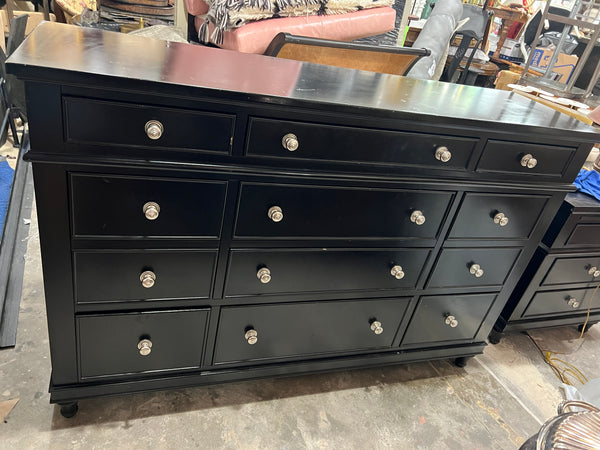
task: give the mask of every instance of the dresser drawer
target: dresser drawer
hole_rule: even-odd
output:
[[[506,195],[479,193],[467,193],[462,202],[456,219],[448,237],[458,239],[467,239],[488,238],[493,239],[528,238],[539,218],[548,200],[548,196]]]
[[[317,302],[238,307],[222,307],[220,316],[214,360],[215,364],[288,357],[307,356],[333,352],[347,352],[390,348],[410,299],[404,298],[393,299],[372,299],[356,301]]]
[[[554,285],[578,283],[585,283],[600,282],[600,256],[599,255],[589,256],[566,258],[556,258],[541,284],[542,286],[550,285]]]
[[[383,164],[387,166],[394,165],[406,165],[465,170],[478,139],[453,136],[392,131],[297,122],[252,117],[249,126],[249,136],[246,153],[250,156],[254,156],[344,162]],[[436,150],[441,147],[446,147],[450,159],[444,163],[436,158]],[[289,136],[293,140],[286,149],[285,139]],[[297,149],[290,151],[296,143]]]
[[[585,313],[590,305],[590,299],[595,289],[572,289],[568,290],[538,292],[535,294],[523,314],[523,317],[541,316],[550,314],[563,313]],[[592,309],[596,309],[600,307],[600,303],[597,292],[592,301]]]
[[[600,223],[578,223],[573,229],[571,233],[568,237],[564,245],[566,247],[577,247],[590,245],[596,247],[600,246]],[[600,222],[600,217],[594,216],[595,221]]]
[[[229,153],[234,130],[235,116],[211,112],[207,112],[95,100],[73,97],[63,97],[65,121],[65,136],[67,142],[98,144],[112,144],[116,145],[171,148],[224,153]],[[150,138],[148,134],[163,127],[159,138]]]
[[[94,315],[77,317],[77,322],[81,378],[85,378],[153,372],[170,370],[199,368],[201,365],[207,320],[209,315],[209,310],[189,310],[185,311],[172,311]]]
[[[513,173],[521,173],[531,175],[541,175],[555,177],[562,177],[570,161],[577,149],[576,147],[567,147],[495,140],[489,140],[485,148],[476,170],[480,172]]]
[[[72,228],[74,236],[133,237],[177,237],[218,238],[220,234],[227,183],[218,181],[202,181],[89,175],[71,174]]]
[[[122,251],[74,252],[75,291],[77,304],[89,303],[199,298],[210,298],[217,254],[217,250],[169,251],[148,251]]]
[[[520,248],[447,248],[443,250],[437,262],[433,273],[428,282],[428,287],[466,287],[501,286],[508,275],[521,251]]]
[[[399,249],[377,250],[349,249],[284,249],[280,250],[231,250],[225,292],[225,296],[231,296],[336,291],[352,291],[386,289],[409,289],[414,288],[430,251],[426,249]]]
[[[488,294],[472,295],[438,296],[429,296],[421,298],[410,322],[406,333],[401,344],[405,345],[462,340],[470,340],[474,338],[487,314],[490,307],[495,299],[496,294]]]
[[[235,232],[235,237],[308,238],[328,238],[332,239],[353,238],[436,238],[445,217],[454,193],[439,191],[364,189],[309,186],[257,184],[245,183],[241,189]],[[273,217],[269,216],[276,207],[281,212],[282,217]],[[419,211],[425,222],[417,221]]]

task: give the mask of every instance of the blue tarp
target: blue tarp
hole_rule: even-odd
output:
[[[589,170],[581,169],[574,183],[578,190],[586,193],[594,197],[600,201],[600,173],[595,170]]]
[[[14,174],[14,170],[11,168],[6,160],[0,162],[0,237],[2,234],[3,228],[7,210],[10,197],[11,190]]]

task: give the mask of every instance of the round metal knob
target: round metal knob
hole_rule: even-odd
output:
[[[153,202],[148,202],[143,205],[143,213],[145,217],[149,220],[154,220],[158,218],[159,216],[160,211],[160,207],[157,203]]]
[[[599,276],[600,276],[600,270],[596,269],[598,268],[594,266],[595,267],[591,267],[588,271],[588,274],[592,275],[595,278]]]
[[[527,154],[521,158],[521,165],[530,169],[535,167],[537,164],[537,159],[535,159],[531,154]]]
[[[572,297],[568,299],[568,302],[567,302],[570,307],[574,308],[574,309],[579,307],[580,306],[580,302],[576,299]]]
[[[280,222],[283,218],[283,214],[282,209],[278,206],[272,206],[268,211],[268,217],[274,222]]]
[[[411,214],[410,218],[411,222],[415,223],[418,225],[422,225],[425,223],[426,219],[423,213],[419,210],[416,210]]]
[[[494,217],[493,219],[494,223],[499,225],[502,227],[507,225],[509,221],[508,217],[506,216],[502,213],[497,213]]]
[[[450,160],[452,155],[448,148],[444,146],[443,146],[436,149],[435,156],[436,159],[444,163],[449,161]]]
[[[271,276],[270,271],[268,268],[264,267],[260,269],[259,269],[257,273],[257,278],[264,284],[269,283],[271,280]]]
[[[143,339],[138,342],[138,343],[137,347],[139,351],[140,355],[145,356],[149,355],[151,353],[152,343],[149,339]]]
[[[249,329],[245,334],[245,336],[244,336],[248,344],[253,345],[257,343],[258,339],[257,335],[257,331],[253,329]]]
[[[299,146],[299,142],[297,136],[291,133],[289,133],[282,137],[282,143],[283,147],[289,151],[293,151],[297,150]]]
[[[150,139],[155,140],[159,139],[162,135],[164,130],[162,123],[156,120],[149,120],[145,125],[145,130],[146,134]]]
[[[402,279],[405,275],[401,266],[397,265],[393,266],[390,272],[392,276],[393,276],[397,279]]]
[[[456,316],[450,315],[449,314],[445,316],[445,324],[450,326],[450,327],[454,328],[458,326],[458,320],[454,317]]]
[[[378,321],[373,321],[370,327],[373,332],[377,335],[378,335],[383,333],[383,329],[382,324]]]
[[[155,283],[156,277],[155,273],[151,271],[144,271],[140,276],[140,280],[143,287],[145,288],[149,288],[153,287]]]
[[[472,264],[470,267],[469,272],[474,275],[478,278],[482,276],[483,276],[484,272],[481,268],[479,264]]]

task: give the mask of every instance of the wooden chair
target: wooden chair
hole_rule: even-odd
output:
[[[279,33],[271,42],[265,53],[268,56],[347,68],[397,75],[405,75],[419,58],[430,55],[429,49],[422,49],[402,47],[377,46],[366,44],[328,40],[293,35],[286,33]]]

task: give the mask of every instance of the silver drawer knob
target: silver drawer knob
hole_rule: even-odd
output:
[[[271,280],[271,274],[269,269],[265,267],[262,268],[257,271],[257,278],[264,284],[269,283]]]
[[[140,276],[140,280],[143,287],[145,288],[149,288],[153,287],[155,283],[156,277],[155,273],[151,271],[144,271]]]
[[[600,270],[596,269],[598,268],[594,266],[595,267],[591,267],[588,271],[588,274],[592,275],[595,278],[599,276],[600,276]]]
[[[580,306],[580,302],[575,298],[571,297],[572,298],[569,298],[567,302],[570,307],[574,308],[574,309],[579,307]]]
[[[420,210],[413,211],[410,217],[411,222],[412,222],[418,225],[422,225],[425,223],[426,219],[424,215]]]
[[[155,140],[159,139],[162,135],[164,130],[162,123],[156,120],[149,120],[145,125],[145,130],[146,134],[150,139]]]
[[[401,279],[404,278],[405,274],[403,271],[402,267],[398,265],[394,265],[396,266],[393,266],[390,272],[392,276],[393,276],[397,279]]]
[[[139,351],[140,355],[145,356],[149,355],[151,353],[152,343],[149,339],[143,339],[138,342],[138,343],[137,347]]]
[[[450,160],[452,155],[448,148],[444,146],[437,148],[435,154],[435,158],[440,161],[445,163],[449,161]]]
[[[258,339],[257,335],[257,331],[253,329],[251,329],[246,332],[244,337],[249,345],[253,345],[257,343]]]
[[[299,142],[297,136],[291,133],[289,133],[282,137],[282,143],[283,147],[289,151],[293,151],[297,150],[299,146]]]
[[[537,159],[535,159],[531,154],[527,154],[521,158],[521,165],[530,169],[535,167],[537,164]]]
[[[455,316],[449,314],[445,316],[445,320],[444,323],[449,326],[453,328],[457,327],[458,325],[458,321],[455,317]]]
[[[509,221],[508,217],[504,214],[502,213],[497,213],[494,217],[493,219],[494,223],[499,225],[502,227],[507,225]]]
[[[283,214],[282,209],[278,206],[272,206],[268,211],[268,217],[274,222],[280,222],[283,218]]]
[[[370,327],[374,334],[378,335],[383,333],[383,328],[381,322],[377,321],[373,321]]]
[[[145,217],[149,220],[154,220],[158,218],[159,216],[160,211],[160,207],[157,203],[153,202],[148,202],[143,205],[143,213]]]
[[[472,264],[470,267],[469,272],[478,278],[482,276],[483,276],[484,272],[481,268],[479,264]]]

